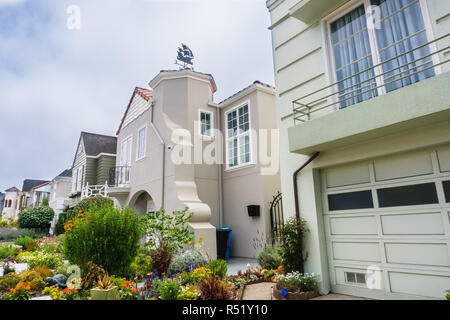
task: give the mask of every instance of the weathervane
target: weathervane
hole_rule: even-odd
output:
[[[189,47],[184,44],[181,44],[181,47],[178,47],[177,56],[175,63],[176,64],[182,67],[183,69],[189,67],[193,69],[193,64],[192,59],[193,61],[194,56],[192,52]]]

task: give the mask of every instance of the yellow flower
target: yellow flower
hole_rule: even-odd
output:
[[[204,240],[203,239],[201,236],[198,240],[199,244],[200,243]]]

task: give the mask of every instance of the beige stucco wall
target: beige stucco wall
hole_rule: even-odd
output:
[[[14,192],[5,192],[5,196],[4,199],[5,203],[10,200],[11,200],[11,206],[9,207],[3,207],[2,215],[2,219],[5,220],[9,219],[12,220],[17,220],[19,212],[19,199],[20,193]]]

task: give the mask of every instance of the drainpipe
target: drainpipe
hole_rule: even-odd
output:
[[[303,169],[316,158],[319,156],[320,152],[315,152],[304,164],[293,173],[293,182],[294,190],[295,208],[296,218],[299,218],[300,216],[299,203],[298,198],[298,194],[297,177],[298,173]]]
[[[154,131],[163,147],[162,162],[162,180],[161,201],[161,207],[164,208],[165,192],[165,154],[166,152],[165,143],[156,127],[155,126],[153,122],[154,101],[152,101],[151,106],[151,121],[150,123],[153,130]]]
[[[223,136],[218,134],[216,137],[217,141],[216,146],[217,146],[217,150],[220,150],[218,159],[219,159],[218,167],[219,189],[219,223],[220,227],[224,227],[223,210],[223,173],[222,171],[223,167],[222,162],[223,158],[222,149],[223,151],[222,141],[222,137]],[[218,129],[221,127],[221,109],[217,107],[216,109],[217,129],[217,133],[221,132],[223,131]]]

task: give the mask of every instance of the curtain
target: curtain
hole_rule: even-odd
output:
[[[421,11],[419,0],[372,0],[371,3],[378,6],[381,12],[381,22],[379,28],[375,30],[378,48],[381,61],[382,62],[404,53],[428,42],[425,30],[424,20]],[[407,64],[406,66],[388,73],[384,77],[385,84],[393,80],[394,82],[385,86],[388,92],[433,76],[435,74],[433,69],[427,70],[400,80],[400,78],[424,69],[432,65],[432,61],[431,57],[422,59],[421,58],[430,53],[430,47],[426,46],[395,59],[382,65],[383,72],[387,72],[399,66]],[[426,65],[411,69],[411,68],[424,64]],[[411,62],[418,59],[420,59],[416,62]]]
[[[336,73],[337,81],[339,81],[356,74],[373,66],[369,37],[366,23],[365,10],[364,5],[362,5],[337,20],[330,25],[331,29],[331,37]],[[375,87],[375,80],[365,81],[374,76],[374,71],[371,69],[367,71],[343,81],[338,84],[338,91],[345,90],[337,95],[340,102],[340,108],[344,108],[348,106],[371,98],[377,94],[375,90],[370,91],[370,87]],[[366,91],[366,93],[359,95],[358,94]]]

